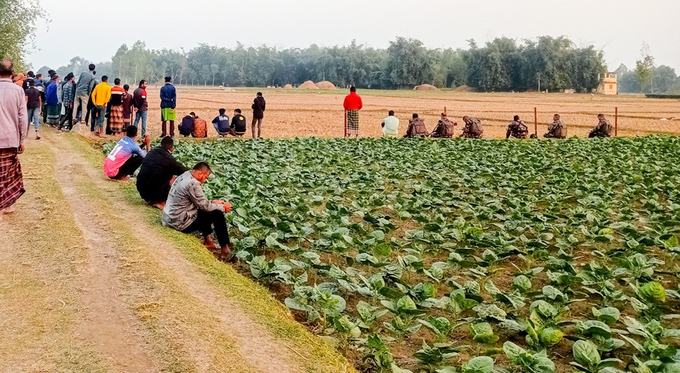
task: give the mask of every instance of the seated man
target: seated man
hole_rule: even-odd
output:
[[[247,126],[246,119],[241,113],[241,109],[235,109],[233,114],[231,126],[231,134],[235,136],[241,136],[247,132]]]
[[[419,118],[418,114],[414,113],[411,120],[409,120],[409,125],[406,133],[403,138],[425,137],[429,134],[425,126],[423,119]]]
[[[172,184],[175,182],[175,178],[188,170],[171,155],[174,150],[174,141],[171,137],[167,136],[162,139],[160,146],[150,151],[144,159],[139,172],[136,185],[141,198],[151,205],[160,209],[164,207]]]
[[[589,133],[589,138],[598,137],[610,137],[613,130],[613,127],[603,114],[598,114],[598,123],[596,127]]]
[[[478,139],[482,138],[483,134],[483,128],[482,124],[480,120],[474,117],[464,116],[463,121],[465,122],[465,126],[463,132],[460,136],[462,138],[473,138]]]
[[[383,133],[383,137],[394,137],[398,136],[399,132],[399,119],[394,116],[395,112],[391,109],[388,113],[388,117],[384,118],[382,123]]]
[[[126,137],[120,140],[117,144],[111,151],[106,158],[103,167],[105,174],[112,179],[122,181],[128,180],[141,165],[143,160],[150,148],[150,136],[146,135],[143,143],[146,147],[146,151],[141,149],[134,140],[137,136],[138,130],[136,126],[131,126],[126,129]]]
[[[195,165],[193,169],[182,174],[176,179],[170,190],[166,204],[163,210],[162,219],[163,225],[185,233],[191,233],[199,230],[203,236],[204,240],[203,244],[213,252],[217,249],[215,243],[211,237],[214,229],[220,247],[219,260],[230,260],[231,246],[226,220],[223,213],[231,211],[231,206],[228,202],[218,201],[208,201],[203,193],[202,185],[210,175],[211,169],[207,163],[201,162]]]
[[[178,128],[180,134],[184,136],[185,137],[187,137],[193,133],[194,129],[194,119],[197,115],[193,112],[190,112],[190,114],[182,118],[182,120]]]
[[[511,124],[510,123],[506,132],[506,140],[510,137],[521,139],[525,139],[528,134],[528,128],[524,122],[520,118],[518,115],[515,115]]]
[[[225,115],[226,110],[222,108],[219,111],[219,116],[215,117],[212,122],[216,131],[218,134],[218,136],[225,136],[231,133],[231,129],[230,124],[229,117]]]
[[[567,128],[562,122],[559,114],[554,114],[553,123],[549,125],[548,129],[548,133],[543,136],[546,138],[550,138],[565,139],[567,136]]]
[[[197,138],[207,138],[207,122],[199,117],[200,116],[196,115],[194,117],[194,127],[192,133],[192,137]]]
[[[454,133],[454,127],[458,124],[450,121],[447,117],[447,113],[441,113],[441,118],[438,122],[437,126],[430,135],[430,137],[441,138],[452,138]]]

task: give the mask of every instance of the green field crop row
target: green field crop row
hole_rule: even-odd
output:
[[[489,141],[402,139],[307,139],[249,141],[179,142],[175,154],[185,165],[207,160],[215,171],[206,184],[208,196],[231,201],[235,208],[229,216],[238,257],[252,277],[271,287],[300,320],[352,358],[359,370],[375,372],[556,372],[680,372],[679,290],[680,170],[680,139],[666,136],[629,139],[572,139],[560,141]]]

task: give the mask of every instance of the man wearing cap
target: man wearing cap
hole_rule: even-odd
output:
[[[62,91],[61,102],[65,109],[65,115],[61,119],[57,130],[71,130],[73,126],[73,110],[76,88],[75,78],[73,73],[68,73],[65,78],[62,87]],[[65,128],[64,125],[68,120],[68,124]]]

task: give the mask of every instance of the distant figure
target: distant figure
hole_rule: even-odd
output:
[[[40,113],[42,100],[41,96],[41,92],[35,87],[35,80],[27,80],[29,87],[25,92],[26,99],[27,115],[29,126],[31,122],[33,122],[35,131],[36,140],[40,140],[42,138],[39,136],[40,120]]]
[[[565,139],[567,136],[567,129],[561,120],[559,114],[554,114],[553,121],[548,128],[548,132],[543,137],[548,138]]]
[[[88,66],[89,70],[81,73],[78,79],[76,88],[73,112],[73,121],[77,122],[77,116],[79,109],[81,112],[82,123],[85,124],[85,114],[87,109],[88,101],[96,84],[94,72],[96,67],[93,63]]]
[[[123,134],[124,121],[123,116],[123,96],[125,92],[124,88],[120,85],[122,81],[118,78],[114,78],[114,85],[111,89],[111,97],[109,102],[107,111],[108,113],[108,120],[110,132],[114,135]]]
[[[94,108],[92,115],[96,117],[95,136],[104,137],[104,126],[108,103],[111,97],[111,88],[108,82],[108,76],[102,76],[102,82],[96,86],[91,95]]]
[[[122,97],[123,115],[123,131],[127,130],[127,127],[131,125],[133,105],[133,96],[129,92],[130,87],[127,83],[123,86],[124,92]],[[145,134],[141,136],[144,137]]]
[[[427,137],[428,132],[423,119],[421,119],[417,113],[413,113],[411,121],[410,119],[409,124],[406,134],[405,133],[404,138],[423,137]]]
[[[35,85],[35,75],[33,71],[28,71],[26,75],[27,75],[26,78],[23,83],[22,88],[22,89],[27,90],[29,87],[29,81],[33,80],[34,82],[34,87]]]
[[[589,133],[589,138],[600,137],[610,137],[613,131],[613,127],[609,121],[605,118],[604,114],[598,114],[598,123],[596,127]]]
[[[168,134],[166,124],[169,120],[170,128],[169,135],[174,138],[176,114],[175,110],[176,108],[176,90],[171,81],[171,77],[167,76],[165,79],[165,85],[160,89],[161,106],[162,128],[162,133],[161,137],[164,137]]]
[[[183,117],[181,122],[178,128],[180,135],[187,137],[193,134],[194,130],[194,120],[196,116],[195,112],[190,112],[189,115]]]
[[[524,122],[520,118],[518,115],[515,115],[511,124],[510,123],[506,132],[506,139],[513,137],[519,139],[526,139],[528,132],[528,128]]]
[[[58,94],[58,89],[60,78],[58,75],[54,75],[52,78],[50,83],[47,88],[46,95],[46,116],[44,116],[44,122],[52,126],[55,126],[59,124],[60,112],[60,100]]]
[[[0,64],[0,221],[5,215],[13,212],[13,206],[16,202],[25,192],[19,156],[24,150],[24,142],[28,133],[28,123],[26,97],[22,88],[12,83],[13,65],[10,60],[3,60]],[[9,231],[2,236],[6,239],[10,239]],[[30,205],[25,208],[30,209]]]
[[[226,111],[223,107],[219,111],[219,115],[213,119],[212,123],[219,137],[228,135],[231,131],[230,121],[229,120],[229,116],[225,115]]]
[[[346,112],[346,122],[345,127],[346,137],[353,137],[357,138],[359,135],[359,112],[363,107],[363,103],[361,97],[356,93],[356,89],[353,85],[350,88],[350,94],[345,97],[343,105]]]
[[[384,118],[382,122],[383,137],[395,137],[399,135],[399,119],[395,117],[395,113],[392,109],[388,113],[388,117]]]
[[[266,102],[261,92],[257,92],[257,94],[252,105],[253,112],[252,127],[252,138],[261,138],[261,127],[264,116],[264,112],[266,107]],[[256,133],[256,128],[257,130],[257,136]]]
[[[19,73],[14,79],[14,83],[18,86],[23,88],[24,82],[26,79],[26,75],[22,73]]]
[[[65,78],[62,88],[62,92],[61,101],[64,108],[65,112],[64,116],[62,116],[57,130],[71,130],[73,126],[73,110],[76,88],[75,78],[73,73],[68,73]],[[65,127],[66,121],[68,123]]]
[[[235,136],[242,136],[247,132],[247,127],[246,118],[240,113],[242,113],[241,109],[234,109],[231,125],[231,134]]]
[[[142,127],[142,137],[146,136],[146,128],[148,116],[148,111],[147,94],[146,90],[147,84],[146,80],[141,80],[137,89],[133,93],[133,102],[134,106],[135,116],[134,126],[138,128],[141,119]]]
[[[197,115],[195,115],[194,120],[194,127],[192,133],[191,132],[192,137],[197,138],[207,138],[207,122],[201,118]]]
[[[463,132],[460,136],[462,138],[472,138],[479,139],[483,137],[483,127],[481,121],[477,118],[465,116],[463,118],[465,125]]]
[[[141,198],[151,205],[162,210],[165,205],[171,186],[175,182],[176,177],[187,171],[186,167],[176,160],[172,155],[174,148],[174,141],[171,137],[167,136],[161,140],[160,146],[150,151],[144,158],[137,179],[136,186]]]
[[[450,121],[447,117],[447,113],[441,113],[441,117],[436,127],[430,135],[430,137],[439,138],[452,138],[454,134],[454,127],[458,124]]]
[[[115,180],[124,181],[128,180],[141,165],[145,156],[150,149],[150,139],[147,135],[144,139],[144,143],[146,150],[142,150],[135,141],[138,131],[137,127],[131,126],[126,130],[126,136],[118,142],[105,159],[103,166],[104,173],[110,178]]]
[[[201,232],[204,246],[209,250],[216,252],[216,246],[211,236],[215,231],[220,247],[219,260],[229,260],[231,256],[231,250],[232,246],[230,241],[227,224],[224,213],[231,211],[231,204],[223,201],[210,201],[206,199],[202,186],[210,175],[211,171],[210,167],[207,163],[201,162],[195,165],[192,170],[182,174],[176,179],[171,188],[163,211],[162,218],[163,225],[184,233]]]

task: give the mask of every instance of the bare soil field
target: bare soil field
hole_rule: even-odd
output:
[[[511,122],[514,115],[519,115],[530,126],[530,134],[534,129],[534,106],[538,111],[538,133],[541,137],[545,133],[554,113],[560,113],[564,122],[568,125],[569,136],[584,137],[597,122],[596,115],[603,112],[614,125],[615,107],[619,110],[619,136],[637,136],[655,133],[680,134],[680,101],[669,99],[648,99],[643,97],[626,95],[612,96],[553,93],[546,94],[532,93],[470,93],[447,91],[394,91],[358,90],[365,104],[360,116],[360,136],[377,137],[381,135],[380,123],[389,110],[394,110],[401,121],[400,132],[405,133],[411,113],[417,113],[424,118],[429,131],[435,126],[440,114],[446,106],[449,117],[461,124],[456,129],[457,134],[461,132],[463,115],[476,116],[484,122],[486,138],[504,138],[507,124]],[[226,108],[230,118],[234,108],[241,108],[249,122],[252,114],[250,107],[257,91],[262,91],[267,102],[267,108],[263,125],[263,138],[285,138],[305,136],[328,137],[343,137],[343,114],[342,103],[347,90],[315,91],[247,88],[230,89],[206,87],[190,87],[178,86],[178,123],[184,115],[193,111],[209,122],[218,114],[218,108]],[[160,111],[159,87],[149,87],[149,130],[154,137],[160,135]],[[209,127],[209,136],[216,136],[215,130]]]

